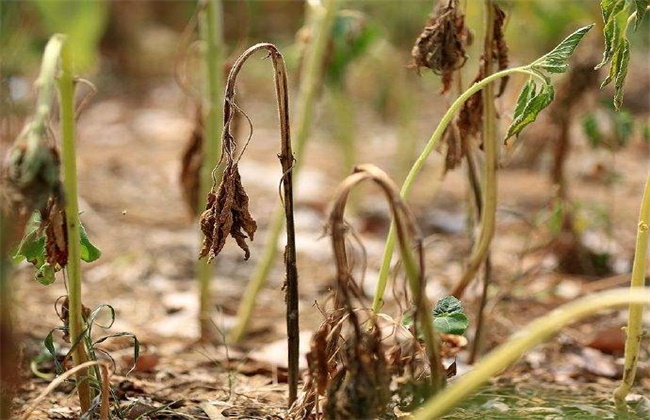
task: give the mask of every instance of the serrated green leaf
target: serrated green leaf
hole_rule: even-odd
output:
[[[79,221],[80,227],[80,255],[82,260],[86,262],[92,262],[96,260],[101,257],[101,250],[96,247],[91,243],[89,239],[86,231],[81,221]]]
[[[601,0],[600,5],[603,17],[604,24],[606,23],[623,9],[625,5],[625,0]]]
[[[514,118],[522,114],[524,110],[526,105],[535,95],[536,85],[533,79],[530,79],[524,87],[520,93],[519,98],[518,96],[516,107],[514,113]]]
[[[436,331],[446,334],[462,335],[465,331],[469,325],[469,321],[465,314],[459,313],[455,313],[442,316],[437,316],[434,320],[434,324]]]
[[[622,105],[624,92],[623,91],[625,80],[628,70],[630,58],[630,45],[628,39],[623,39],[621,45],[617,48],[612,60],[608,76],[601,85],[602,88],[607,85],[613,80],[614,82],[614,106],[616,110],[619,110]]]
[[[650,0],[635,0],[635,6],[637,15],[636,18],[634,29],[636,31],[642,22],[647,11],[648,7],[650,7]]]
[[[458,299],[453,296],[446,296],[438,301],[433,311],[433,315],[437,317],[440,316],[453,314],[458,313],[463,313],[463,309],[462,304]]]
[[[517,108],[520,112],[514,114],[512,122],[508,130],[505,140],[509,139],[510,137],[518,135],[526,126],[535,121],[539,113],[551,103],[554,97],[554,90],[552,85],[548,84],[542,86],[538,93],[535,86],[533,89],[531,94],[524,97],[520,95],[521,100],[528,99],[523,107],[518,103]]]
[[[571,56],[582,39],[595,24],[591,24],[575,31],[567,37],[551,51],[533,63],[531,67],[542,69],[551,73],[564,73],[568,68],[568,60]]]
[[[603,60],[594,68],[597,70],[601,68],[611,60],[617,48],[620,43],[621,37],[621,28],[619,24],[617,19],[613,19],[606,23],[603,31],[605,42],[605,48],[603,54]]]
[[[437,331],[442,333],[449,334],[462,335],[465,331],[469,324],[469,320],[464,313],[461,302],[456,298],[452,296],[446,296],[438,302],[433,310],[434,321],[434,325]]]

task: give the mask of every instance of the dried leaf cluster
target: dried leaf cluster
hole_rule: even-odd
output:
[[[469,98],[463,105],[453,123],[447,129],[444,136],[444,141],[447,145],[447,150],[445,171],[451,170],[458,166],[466,154],[469,143],[469,139],[477,137],[481,133],[483,113],[482,89]],[[505,13],[494,3],[494,18],[492,42],[489,51],[484,51],[481,56],[478,73],[472,83],[476,83],[485,78],[488,74],[487,62],[486,55],[491,54],[492,61],[496,62],[498,71],[506,69],[509,65],[508,50],[504,35]],[[501,79],[497,97],[501,96],[504,91],[508,81],[508,76]]]
[[[434,73],[442,76],[442,83],[441,94],[449,91],[453,78],[453,73],[464,65],[467,59],[465,47],[471,44],[471,35],[465,24],[465,18],[460,9],[458,0],[439,1],[434,12],[429,18],[425,27],[417,39],[411,53],[414,61],[412,65],[419,70],[422,66],[431,69]]]
[[[236,241],[238,245],[245,253],[244,258],[248,259],[250,255],[250,249],[245,239],[253,240],[257,225],[251,215],[248,207],[249,199],[242,185],[237,163],[230,158],[217,191],[212,190],[209,194],[206,209],[201,216],[200,223],[201,230],[205,236],[200,254],[200,258],[207,256],[209,261],[215,258],[222,250],[228,235],[232,236]]]

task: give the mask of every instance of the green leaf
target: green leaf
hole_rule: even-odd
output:
[[[616,110],[619,110],[622,105],[624,91],[623,91],[625,80],[628,70],[630,58],[630,45],[628,39],[623,39],[623,41],[616,51],[613,57],[608,75],[601,85],[602,88],[607,85],[614,79],[614,106]]]
[[[552,85],[548,84],[544,84],[538,92],[535,82],[531,80],[528,85],[524,86],[524,91],[520,94],[513,119],[507,133],[505,140],[509,139],[510,137],[519,135],[523,128],[535,121],[539,113],[551,103],[554,97],[554,90]]]
[[[80,243],[81,247],[80,252],[81,259],[86,262],[92,262],[100,258],[101,254],[101,250],[96,247],[91,243],[89,239],[86,231],[81,221],[79,221],[80,227]]]
[[[57,270],[48,263],[45,263],[40,266],[35,273],[35,279],[40,283],[44,285],[48,285],[53,284],[56,279],[55,274]]]
[[[568,60],[571,56],[582,39],[595,24],[591,24],[577,30],[564,39],[562,42],[551,51],[533,63],[531,67],[542,69],[551,73],[564,73],[568,68]]]
[[[605,23],[604,32],[603,30],[605,41],[605,48],[603,54],[603,58],[601,62],[594,68],[597,70],[599,69],[609,62],[620,44],[622,35],[622,31],[617,19],[613,19]]]
[[[462,335],[469,325],[469,321],[463,311],[462,303],[456,298],[452,296],[447,296],[439,301],[433,311],[434,321],[434,325],[437,331],[442,333],[449,334]]]
[[[642,22],[647,11],[648,7],[650,7],[650,0],[635,0],[634,4],[636,9],[637,14],[634,29],[636,31]]]
[[[622,11],[625,5],[625,0],[601,0],[600,5],[603,17],[603,21],[606,23],[609,22],[612,17],[616,15],[621,11]]]
[[[582,125],[583,131],[587,138],[591,147],[597,149],[602,142],[603,136],[595,114],[593,113],[589,113],[584,117],[582,121]]]

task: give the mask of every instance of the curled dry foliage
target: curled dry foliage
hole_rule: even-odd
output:
[[[348,195],[353,187],[364,180],[371,180],[378,184],[386,195],[396,222],[398,236],[403,254],[405,268],[416,266],[411,285],[413,300],[408,306],[415,306],[416,315],[431,313],[424,292],[422,257],[416,264],[409,251],[413,243],[421,258],[421,238],[412,214],[399,195],[399,189],[384,172],[372,165],[361,165],[342,183],[337,192],[329,223],[337,270],[337,286],[333,298],[334,306],[312,339],[310,351],[307,355],[309,374],[304,387],[305,393],[302,399],[291,408],[291,418],[305,418],[319,412],[319,401],[321,396],[325,396],[324,417],[333,419],[356,418],[382,418],[393,404],[405,405],[399,390],[394,393],[389,386],[395,381],[403,392],[404,383],[424,389],[421,400],[430,395],[435,386],[433,377],[442,373],[442,366],[435,346],[423,346],[418,338],[418,329],[427,330],[421,322],[414,323],[410,330],[386,316],[375,314],[367,310],[360,287],[353,277],[348,259],[345,236],[349,228],[343,218]],[[394,333],[383,338],[379,324],[380,318],[388,319],[393,325]],[[399,401],[393,401],[394,395]]]
[[[417,39],[411,53],[414,60],[413,65],[419,70],[422,66],[431,69],[434,73],[442,76],[442,83],[441,94],[449,91],[453,77],[453,73],[464,65],[467,59],[465,47],[471,43],[471,35],[465,24],[465,16],[461,13],[458,0],[441,0],[437,5],[433,14],[429,18],[425,27]]]
[[[230,159],[227,165],[217,192],[213,190],[209,193],[206,209],[201,216],[200,227],[205,236],[202,249],[200,253],[200,257],[208,256],[208,261],[214,259],[221,251],[228,235],[232,236],[245,253],[244,259],[250,258],[250,251],[246,239],[253,240],[257,226],[248,209],[249,199],[242,185],[237,163]]]
[[[190,215],[193,217],[197,216],[199,199],[200,181],[200,173],[203,159],[203,155],[202,151],[204,142],[203,137],[204,125],[203,127],[202,108],[199,106],[196,111],[194,126],[192,131],[183,150],[181,161],[181,171],[179,179],[184,200],[188,209]]]
[[[447,151],[445,171],[451,170],[458,166],[466,154],[470,138],[475,138],[480,134],[482,127],[483,110],[482,91],[478,91],[464,103],[453,123],[447,129],[444,136],[444,141],[447,145]],[[485,49],[481,56],[478,73],[472,83],[478,82],[486,77],[493,70],[488,68],[487,54],[491,54],[491,62],[495,62],[498,72],[505,69],[509,66],[508,49],[504,36],[505,12],[493,3],[494,13],[493,31],[491,45]],[[505,90],[509,78],[505,77],[501,79],[497,97],[501,96]]]
[[[41,210],[41,228],[45,233],[45,247],[47,260],[48,264],[56,270],[59,270],[66,266],[68,261],[67,231],[65,223],[66,219],[63,203],[60,198],[51,197],[45,210]]]

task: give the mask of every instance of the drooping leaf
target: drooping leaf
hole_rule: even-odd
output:
[[[86,231],[83,225],[79,219],[80,237],[80,255],[82,260],[86,262],[92,262],[96,260],[101,257],[101,250],[96,247],[91,243],[89,239]]]
[[[439,301],[433,311],[434,321],[434,325],[437,331],[442,333],[449,334],[462,335],[469,325],[469,321],[463,311],[462,303],[456,298],[452,296],[447,296]]]
[[[605,48],[603,54],[603,60],[594,68],[597,70],[601,68],[611,60],[617,48],[620,43],[622,34],[621,27],[619,24],[617,19],[611,19],[605,23],[605,26],[603,31],[605,42]]]
[[[648,8],[650,7],[650,0],[635,0],[634,4],[635,6],[637,15],[635,23],[634,30],[636,31],[643,20]]]
[[[625,0],[601,0],[600,4],[604,22],[607,23],[610,19],[621,11],[622,11],[625,5]]]
[[[564,73],[568,68],[568,60],[571,56],[582,39],[595,24],[591,24],[575,31],[567,37],[551,51],[533,63],[532,67],[544,70],[551,73]]]
[[[539,113],[551,103],[554,97],[554,90],[552,84],[544,84],[538,92],[535,82],[531,80],[524,90],[531,89],[527,92],[520,94],[513,119],[507,133],[505,140],[513,136],[517,136],[527,125],[535,121]]]

